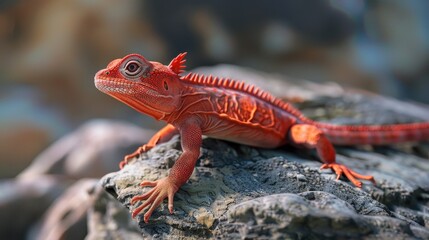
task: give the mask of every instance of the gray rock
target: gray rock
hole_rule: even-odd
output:
[[[366,182],[362,189],[354,187],[345,180],[335,181],[333,172],[327,170],[319,171],[319,163],[283,150],[267,150],[248,147],[213,139],[205,138],[203,142],[202,153],[194,172],[190,179],[175,195],[174,215],[169,215],[165,202],[156,210],[147,224],[143,222],[142,217],[137,217],[142,235],[146,238],[187,238],[191,239],[212,238],[270,239],[299,238],[364,238],[368,239],[383,238],[399,239],[408,238],[429,238],[429,231],[425,204],[428,194],[422,186],[429,186],[426,182],[429,177],[427,171],[409,166],[411,175],[416,175],[421,181],[412,183],[413,176],[408,176],[406,172],[400,175],[394,175],[395,167],[389,169],[387,162],[392,161],[391,157],[379,154],[377,159],[367,159],[360,157],[360,162],[352,155],[359,151],[351,149],[341,149],[350,156],[339,154],[339,161],[351,166],[357,171],[366,174],[374,174],[379,182],[376,186]],[[148,190],[142,189],[137,185],[143,180],[155,180],[167,175],[170,168],[181,152],[179,137],[175,137],[170,141],[156,147],[128,165],[120,171],[106,175],[101,181],[104,188],[130,210],[138,206],[131,206],[129,202],[132,197]],[[420,159],[422,163],[429,164],[427,160]],[[375,164],[370,164],[370,160],[375,160]]]
[[[88,240],[93,240],[124,239],[128,240],[141,239],[141,234],[140,234],[137,222],[132,220],[126,208],[125,208],[102,188],[101,185],[97,185],[91,193],[91,198],[94,202],[94,203],[88,212],[88,234],[85,239]]]
[[[236,205],[229,210],[228,215],[229,225],[232,225],[236,234],[243,234],[239,237],[252,238],[257,238],[276,239],[288,237],[289,238],[327,238],[331,237],[340,238],[364,238],[362,237],[384,238],[390,235],[400,238],[406,238],[412,236],[419,236],[419,232],[413,232],[413,230],[407,222],[389,217],[382,214],[359,214],[353,206],[333,195],[325,192],[315,191],[309,191],[298,194],[289,194],[289,193],[267,196],[247,201]],[[427,237],[429,232],[427,230],[424,237]]]

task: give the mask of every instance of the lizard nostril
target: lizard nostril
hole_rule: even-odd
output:
[[[108,74],[111,72],[107,71],[105,73],[106,75],[110,75]]]

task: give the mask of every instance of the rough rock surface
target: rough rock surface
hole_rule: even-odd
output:
[[[126,208],[125,208],[102,188],[101,185],[97,185],[91,193],[91,198],[95,204],[93,204],[91,209],[89,209],[87,219],[89,232],[85,239],[88,240],[123,239],[128,240],[141,239],[137,222],[132,219],[131,218]]]
[[[403,165],[413,164],[396,161],[392,162],[392,157],[380,155],[375,162],[362,156],[358,159],[339,153],[339,161],[353,167],[360,172],[374,174],[379,183],[376,187],[368,183],[361,189],[355,188],[345,181],[334,181],[334,175],[328,170],[318,171],[319,162],[301,158],[284,150],[269,150],[257,149],[207,138],[203,142],[202,153],[191,179],[175,194],[175,215],[170,215],[164,204],[155,212],[147,225],[138,217],[142,235],[146,237],[187,237],[196,239],[216,237],[255,238],[323,238],[327,237],[346,238],[388,238],[399,239],[412,237],[421,238],[429,238],[428,194],[429,178],[428,170],[429,162],[423,159],[418,159],[426,164],[426,171],[413,166],[408,174],[393,174]],[[179,137],[174,137],[170,142],[160,145],[142,156],[142,158],[129,164],[121,171],[106,175],[102,180],[103,187],[128,208],[132,209],[136,207],[129,204],[130,199],[143,191],[138,185],[141,180],[155,180],[164,176],[181,152]],[[354,154],[357,150],[347,149],[347,153]]]

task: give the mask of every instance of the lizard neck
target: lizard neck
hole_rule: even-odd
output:
[[[201,86],[190,84],[185,83],[180,93],[180,103],[178,108],[174,111],[166,115],[162,120],[174,125],[180,125],[179,123],[183,120],[191,117],[195,117],[199,115],[199,113],[214,113],[210,101],[210,97],[208,92]]]

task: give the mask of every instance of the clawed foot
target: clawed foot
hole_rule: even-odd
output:
[[[358,173],[357,173],[345,166],[337,163],[332,163],[328,164],[323,164],[320,169],[325,169],[330,168],[335,172],[337,176],[336,180],[338,180],[341,176],[343,173],[355,186],[360,187],[362,186],[362,183],[356,179],[368,180],[374,183],[372,184],[376,183],[373,176],[367,175],[362,175]]]
[[[168,176],[164,178],[156,181],[143,181],[139,186],[146,187],[153,187],[151,190],[141,195],[136,196],[132,198],[130,203],[134,204],[139,201],[146,200],[138,207],[132,212],[132,217],[134,218],[143,210],[148,207],[149,208],[144,215],[144,221],[147,223],[154,210],[160,205],[165,198],[168,198],[168,208],[171,215],[173,212],[173,202],[174,194],[177,192],[178,188],[171,180]]]
[[[148,145],[144,145],[140,147],[137,150],[130,154],[125,156],[123,160],[119,163],[119,168],[121,169],[126,165],[128,164],[129,160],[131,160],[133,158],[137,157],[143,153],[151,149],[152,147]]]

